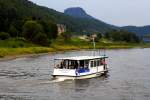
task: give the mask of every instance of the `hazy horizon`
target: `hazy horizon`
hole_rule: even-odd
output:
[[[80,7],[84,9],[88,14],[96,18],[109,24],[115,25],[118,26],[141,26],[150,25],[150,14],[148,13],[150,8],[150,1],[146,0],[109,0],[110,1],[104,0],[54,0],[56,1],[48,0],[29,0],[39,5],[54,9],[60,12],[62,12],[66,9],[72,7]]]

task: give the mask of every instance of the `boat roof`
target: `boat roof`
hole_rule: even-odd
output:
[[[57,58],[54,60],[89,60],[96,59],[105,58],[109,58],[106,56],[77,56],[73,57],[69,57],[61,58]]]

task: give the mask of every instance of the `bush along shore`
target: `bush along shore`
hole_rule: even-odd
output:
[[[21,38],[14,39],[0,40],[0,58],[14,57],[22,55],[35,54],[47,53],[60,52],[72,50],[90,49],[93,49],[93,43],[91,41],[87,41],[77,38],[72,38],[68,40],[64,39],[65,38],[60,38],[53,40],[50,46],[47,46],[47,47],[34,44],[31,43]],[[131,43],[115,42],[111,42],[106,40],[103,40],[96,42],[96,49],[120,49],[133,48],[138,47],[143,48],[150,47],[150,44],[143,44]]]

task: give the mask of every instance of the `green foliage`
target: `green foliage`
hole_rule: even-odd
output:
[[[104,37],[113,41],[121,41],[128,42],[132,42],[135,43],[133,42],[138,43],[140,42],[140,40],[138,36],[136,36],[136,34],[122,30],[114,30],[110,31],[104,34],[106,35]]]
[[[57,25],[51,22],[52,21],[47,21],[41,20],[39,22],[43,27],[44,31],[50,40],[51,39],[55,39],[57,36],[57,32],[58,34],[57,29]]]
[[[36,34],[42,33],[47,37],[46,40],[56,38],[57,36],[57,27],[54,21],[55,21],[54,18],[55,20],[54,14],[55,14],[59,13],[55,11],[44,7],[38,6],[29,1],[25,0],[0,0],[0,31],[8,32],[9,33],[11,37],[24,37],[28,40],[33,42],[33,44],[35,40],[37,40],[38,35]],[[37,44],[37,41],[36,42]]]
[[[26,47],[22,48],[0,48],[0,58],[2,58],[8,56],[13,56],[11,57],[18,55],[32,54],[45,53],[52,52],[55,50],[53,48],[41,47]]]
[[[33,41],[33,39],[36,35],[37,34],[43,32],[43,27],[40,25],[42,24],[40,24],[35,21],[29,21],[25,22],[25,24],[23,26],[23,33],[25,38],[31,41]]]
[[[12,25],[10,26],[8,31],[11,37],[18,37],[18,35],[19,31]]]
[[[98,33],[97,36],[100,40],[102,38],[102,34],[100,33]]]
[[[31,41],[36,44],[38,44],[44,46],[48,46],[50,42],[49,43],[50,35],[49,33],[49,38],[47,35],[49,31],[48,30],[47,34],[42,32],[44,32],[42,25],[36,21],[32,21],[34,20],[25,22],[24,26],[23,27],[23,32],[26,39]],[[46,27],[48,27],[47,25]]]
[[[71,38],[71,32],[65,32],[60,35],[64,38],[64,39],[66,42],[70,40]]]
[[[19,38],[10,38],[6,40],[0,40],[0,47],[11,48],[25,47],[32,47],[37,46],[28,41],[23,38],[17,37]]]
[[[97,33],[97,37],[95,38],[95,42],[97,42],[102,38],[102,34],[101,33]]]
[[[49,46],[50,43],[48,39],[46,34],[42,33],[40,33],[36,34],[37,35],[33,38],[33,42],[40,45],[45,46]]]
[[[54,52],[61,51],[72,50],[89,49],[93,49],[93,45],[92,42],[87,41],[80,39],[76,37],[72,38],[67,42],[64,41],[64,39],[58,38],[52,41],[55,41],[53,42],[52,42],[51,47],[42,47],[38,45],[35,45],[26,40],[27,39],[22,38],[18,37],[20,38],[11,38],[7,40],[0,40],[0,58],[2,57],[18,55],[29,54],[36,54],[41,53]],[[97,49],[104,48],[116,48],[114,49],[126,48],[141,47],[150,47],[150,45],[148,44],[146,45],[142,44],[142,45],[138,43],[137,45],[137,43],[113,42],[107,41],[107,40],[102,38],[103,41],[96,42],[96,47]],[[46,37],[44,36],[40,36],[40,34],[39,33],[39,37]],[[41,35],[43,35],[42,33]],[[39,43],[39,40],[38,41]]]
[[[11,37],[10,36],[8,33],[4,32],[0,32],[0,40],[5,40]]]

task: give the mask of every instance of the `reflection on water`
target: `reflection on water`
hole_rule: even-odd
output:
[[[77,100],[75,99],[82,100],[101,100],[99,99],[106,100],[150,100],[150,76],[149,78],[150,70],[150,61],[149,63],[150,55],[150,49],[123,49],[119,50],[107,50],[106,53],[109,57],[108,61],[109,69],[109,73],[105,76],[95,78],[78,80],[53,80],[51,76],[53,69],[53,59],[57,57],[75,56],[82,55],[92,55],[92,51],[67,52],[58,54],[29,57],[20,58],[6,61],[1,61],[0,64],[0,100],[57,100]]]

